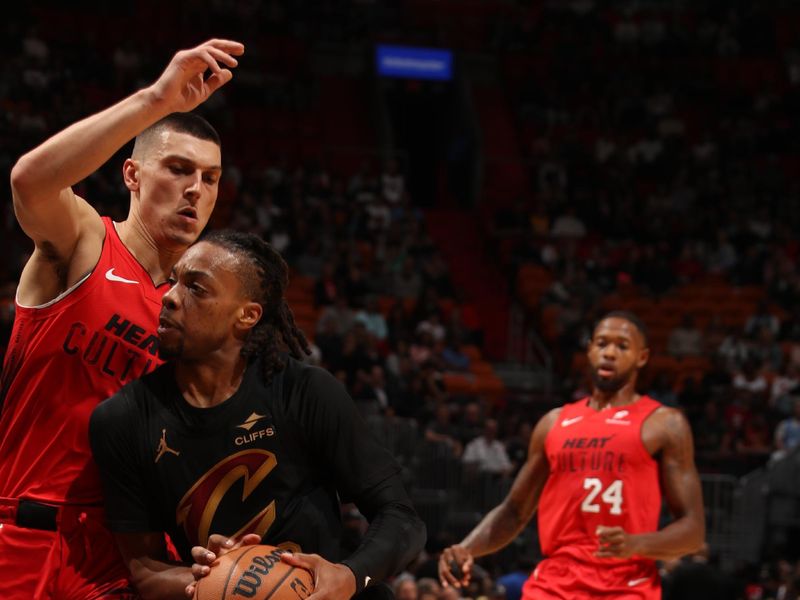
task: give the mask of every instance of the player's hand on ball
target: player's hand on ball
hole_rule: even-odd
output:
[[[232,550],[245,546],[259,544],[261,543],[261,536],[254,534],[248,534],[239,539],[230,538],[216,534],[212,534],[209,538],[207,547],[199,546],[194,546],[191,550],[191,555],[194,562],[191,569],[195,581],[186,587],[186,594],[189,598],[193,598],[195,593],[196,583],[201,578],[206,576],[210,571],[211,566],[217,558]]]
[[[459,588],[468,585],[471,575],[471,570],[474,560],[470,552],[462,546],[456,544],[445,549],[440,556],[438,566],[439,575],[442,585],[446,587],[450,585]]]
[[[347,565],[331,563],[317,554],[290,553],[288,552],[281,555],[281,560],[290,565],[308,570],[312,573],[314,582],[314,592],[305,600],[348,600],[356,593],[356,583],[354,574]]]
[[[614,527],[598,526],[596,530],[599,546],[595,556],[601,558],[628,558],[637,553],[634,547],[635,537],[628,533],[621,527]]]

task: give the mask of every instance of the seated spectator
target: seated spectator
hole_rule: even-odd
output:
[[[768,384],[766,379],[762,373],[758,370],[760,366],[756,360],[748,359],[737,374],[733,378],[732,385],[734,389],[742,391],[753,397],[765,397],[768,390]]]
[[[462,458],[465,467],[476,471],[505,477],[511,474],[513,467],[502,442],[497,439],[498,425],[496,419],[487,419],[482,435],[474,439],[466,445]]]
[[[446,333],[445,327],[441,324],[441,319],[438,312],[433,312],[428,315],[426,319],[422,321],[416,326],[416,334],[425,333],[429,333],[435,343],[439,343],[445,341]]]
[[[422,279],[419,273],[414,259],[409,257],[404,260],[401,271],[396,273],[393,282],[393,295],[403,299],[408,298],[417,298],[422,288]]]
[[[318,331],[329,330],[329,324],[333,324],[333,328],[339,335],[343,335],[350,331],[355,323],[355,314],[347,303],[347,299],[343,296],[338,296],[333,305],[329,305],[324,308],[320,315],[317,327]]]
[[[441,356],[444,370],[463,372],[469,371],[471,360],[461,349],[460,336],[457,334],[448,334],[445,346],[442,351]]]
[[[452,420],[452,412],[448,404],[443,402],[436,405],[434,412],[434,418],[426,427],[424,436],[427,441],[443,443],[450,447],[453,456],[460,457],[464,448],[458,439],[458,429]]]
[[[781,415],[791,415],[795,401],[795,397],[800,387],[800,366],[795,363],[787,363],[772,381],[770,388],[769,405],[775,412]]]
[[[779,370],[783,361],[783,354],[780,346],[775,340],[775,335],[769,327],[762,327],[758,333],[757,338],[754,342],[751,349],[751,355],[755,361],[759,363],[762,369],[773,373]]]
[[[484,428],[482,405],[476,401],[471,401],[464,406],[459,424],[459,433],[461,444],[465,446],[471,441],[481,435]]]
[[[376,296],[368,296],[364,309],[358,311],[355,316],[356,322],[363,323],[369,333],[379,341],[385,341],[388,335],[388,329],[386,321],[380,310],[378,299]]]
[[[745,334],[751,337],[755,337],[762,329],[766,328],[771,332],[773,336],[777,337],[780,331],[780,322],[778,318],[769,312],[768,304],[766,300],[760,300],[755,313],[748,318],[745,327]]]
[[[667,346],[667,352],[672,356],[679,359],[690,356],[701,356],[704,352],[704,342],[702,332],[696,327],[694,317],[689,314],[685,314],[680,325],[674,328],[669,335]]]
[[[586,225],[577,215],[574,207],[570,206],[566,211],[555,219],[550,233],[553,238],[581,238],[585,236],[587,232]]]
[[[772,456],[773,460],[778,460],[785,456],[794,449],[800,446],[800,399],[795,399],[794,402],[792,415],[780,421],[776,428],[774,438],[775,451]]]
[[[406,572],[396,577],[393,582],[392,588],[396,600],[418,600],[418,589],[415,577],[411,574]]]
[[[417,333],[416,339],[411,345],[409,349],[409,354],[413,363],[419,366],[434,359],[435,355],[435,342],[431,333],[423,330]]]
[[[748,360],[750,347],[749,343],[737,329],[731,328],[727,336],[717,350],[717,354],[724,360],[728,370],[737,370]]]
[[[385,167],[381,176],[381,188],[382,196],[390,205],[397,205],[402,201],[405,191],[405,180],[403,174],[399,172],[398,162],[394,159],[391,159],[386,162]]]

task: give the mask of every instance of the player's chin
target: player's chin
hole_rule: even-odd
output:
[[[177,331],[173,329],[167,329],[162,331],[159,327],[159,341],[158,354],[159,358],[166,361],[180,358],[183,352],[183,339]]]

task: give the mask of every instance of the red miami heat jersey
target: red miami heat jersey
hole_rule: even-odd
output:
[[[596,411],[588,406],[588,399],[565,405],[545,439],[545,450],[549,464],[550,473],[539,502],[538,523],[542,552],[547,556],[568,555],[584,562],[607,561],[593,557],[598,548],[596,530],[599,525],[623,527],[628,533],[656,532],[661,506],[661,491],[657,461],[649,454],[641,439],[642,424],[661,404],[645,395],[632,404]]]
[[[0,497],[25,498],[55,503],[94,504],[102,501],[99,476],[92,460],[88,438],[88,417],[99,402],[115,393],[122,385],[158,367],[156,331],[162,296],[169,286],[155,287],[148,273],[122,243],[111,220],[104,216],[105,237],[99,262],[86,278],[53,301],[38,307],[18,306],[0,383]]]

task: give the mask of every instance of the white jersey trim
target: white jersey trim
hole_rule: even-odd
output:
[[[19,300],[18,294],[20,293],[18,289],[15,299],[17,305],[23,308],[30,309],[42,309],[47,308],[57,303],[74,291],[92,275],[94,269],[91,270],[77,282],[69,288],[48,302],[38,305],[31,306],[22,304]]]

